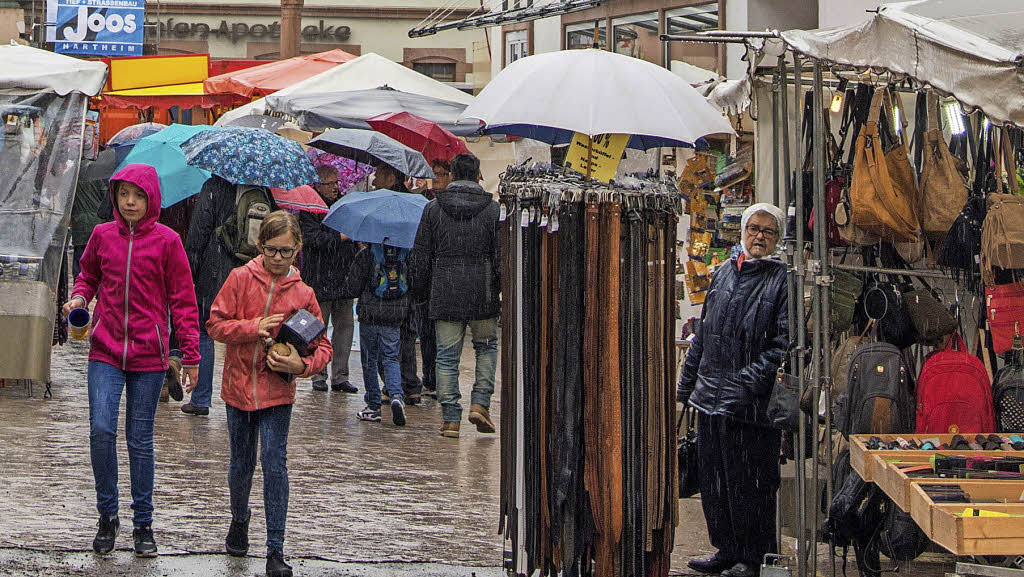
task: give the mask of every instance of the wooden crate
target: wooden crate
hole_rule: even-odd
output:
[[[1019,509],[1021,514],[1024,514],[1024,503],[1020,503],[1024,497],[1024,481],[941,479],[912,479],[909,484],[910,490],[909,511],[912,517],[925,533],[932,537],[935,527],[936,518],[944,519],[950,514],[963,511],[967,507],[1010,512],[995,507],[1011,506]],[[996,501],[1000,503],[934,503],[920,486],[924,484],[947,485],[958,485],[968,493],[974,501]],[[940,528],[949,525],[948,520],[940,521]],[[1014,553],[1018,554],[1024,552],[1024,548],[1020,548]],[[936,538],[932,539],[946,546]],[[1024,518],[1019,519],[1024,526]]]
[[[896,460],[909,461],[920,459],[922,463],[928,462],[930,456],[935,454],[952,455],[965,455],[983,457],[1001,457],[1011,456],[1024,457],[1024,451],[988,451],[962,450],[958,451],[950,450],[913,451],[903,450],[868,450],[866,446],[867,441],[876,436],[881,438],[886,442],[890,442],[898,437],[919,439],[924,438],[930,439],[937,438],[943,443],[950,441],[954,435],[938,435],[907,434],[903,435],[850,435],[850,458],[852,468],[867,482],[875,482],[875,465],[879,462],[883,463]],[[973,438],[973,434],[964,436]],[[873,460],[872,456],[880,458]]]

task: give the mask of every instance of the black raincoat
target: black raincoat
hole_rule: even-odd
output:
[[[198,196],[185,241],[185,247],[195,285],[201,325],[205,326],[213,301],[233,269],[245,264],[226,248],[216,232],[217,227],[223,225],[236,211],[235,199],[236,195],[236,186],[221,177],[213,176],[205,182]]]
[[[325,215],[302,211],[297,215],[303,238],[303,255],[301,275],[304,282],[314,289],[319,304],[340,299],[350,299],[359,297],[359,293],[351,294],[345,291],[344,281],[358,247],[354,242],[342,240],[338,232],[321,225]]]
[[[369,248],[363,248],[355,256],[344,283],[343,291],[347,294],[354,294],[358,295],[356,310],[359,322],[364,324],[391,327],[400,327],[410,312],[410,296],[408,292],[399,298],[384,300],[376,296],[374,292],[376,278],[376,269],[373,256]],[[407,282],[412,283],[412,279],[407,277]]]

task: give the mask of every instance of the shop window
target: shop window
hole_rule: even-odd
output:
[[[666,11],[666,33],[674,35],[685,35],[708,30],[720,29],[719,6],[716,1]],[[670,59],[681,61],[715,72],[719,68],[718,53],[718,47],[714,44],[704,44],[669,42]]]
[[[507,32],[505,35],[505,61],[504,65],[506,66],[519,59],[528,56],[528,34],[526,30]]]
[[[455,82],[456,74],[456,64],[453,62],[413,62],[413,70],[441,82]]]
[[[534,0],[503,0],[502,5],[502,11],[523,9],[524,8],[532,7],[534,3]]]
[[[594,32],[595,26],[594,22],[583,22],[585,23],[574,24],[566,27],[566,41],[565,45],[566,49],[579,49],[592,48],[594,44]],[[599,20],[597,26],[597,47],[601,49],[607,49],[607,25],[605,20]]]
[[[657,11],[643,14],[617,18],[612,21],[615,52],[625,55],[652,61],[658,61],[662,44],[659,39],[659,21]]]

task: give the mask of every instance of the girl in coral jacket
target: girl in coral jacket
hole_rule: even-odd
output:
[[[233,556],[245,556],[248,551],[249,499],[256,462],[258,440],[264,479],[264,497],[267,531],[267,577],[291,577],[291,567],[284,562],[283,549],[289,489],[286,461],[287,439],[295,393],[294,379],[286,381],[278,372],[307,378],[317,374],[327,365],[333,354],[331,343],[323,335],[313,343],[307,356],[301,356],[291,344],[288,356],[267,348],[268,341],[274,338],[283,322],[300,309],[305,309],[322,321],[321,311],[312,289],[301,280],[298,270],[292,265],[302,244],[302,236],[296,217],[284,211],[275,211],[261,223],[258,242],[261,256],[232,271],[214,301],[206,328],[212,339],[227,344],[221,391],[221,396],[226,405],[231,454],[229,479],[232,520],[226,540],[226,551]]]
[[[122,390],[127,390],[125,427],[130,465],[135,554],[140,557],[157,556],[157,547],[152,533],[154,472],[154,419],[168,364],[169,317],[173,320],[182,353],[186,387],[195,387],[198,370],[198,312],[189,264],[180,238],[173,230],[157,222],[160,213],[161,197],[157,172],[152,166],[130,163],[109,180],[115,220],[95,227],[81,259],[81,268],[69,302],[62,307],[65,317],[73,308],[86,307],[95,296],[97,300],[92,319],[88,374],[90,426],[90,449],[100,520],[93,547],[99,555],[112,552],[120,526],[118,515],[118,470],[116,444],[118,413]]]

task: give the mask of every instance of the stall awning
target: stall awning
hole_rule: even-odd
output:
[[[483,0],[460,0],[452,10],[447,7],[437,10],[409,31],[409,36],[413,38],[428,36],[450,29],[465,30],[530,21],[542,18],[566,14],[599,6],[609,0]],[[450,16],[454,10],[464,8],[472,10],[469,15],[461,19],[452,21]]]
[[[249,98],[265,96],[292,85],[358,57],[339,49],[287,59],[208,78],[203,82],[208,93],[233,93]]]
[[[101,91],[107,77],[107,65],[102,62],[91,62],[22,45],[0,45],[0,62],[4,63],[0,71],[0,92],[8,94],[29,94],[37,92],[54,92],[63,96],[75,91],[90,96],[96,95]]]
[[[950,94],[966,105],[979,108],[995,121],[1024,125],[1024,7],[1020,0],[974,0],[970,2],[951,2],[947,0],[917,0],[882,6],[874,17],[860,24],[831,29],[809,31],[793,30],[782,33],[783,40],[798,52],[826,62],[861,68],[876,68],[911,77],[942,92]]]
[[[175,106],[186,108],[197,106],[205,108],[211,108],[215,106],[234,106],[245,99],[234,94],[205,94],[203,82],[196,82],[176,85],[132,89],[107,92],[101,95],[101,105],[117,108],[136,108],[143,109],[152,107],[163,108],[169,108]]]

